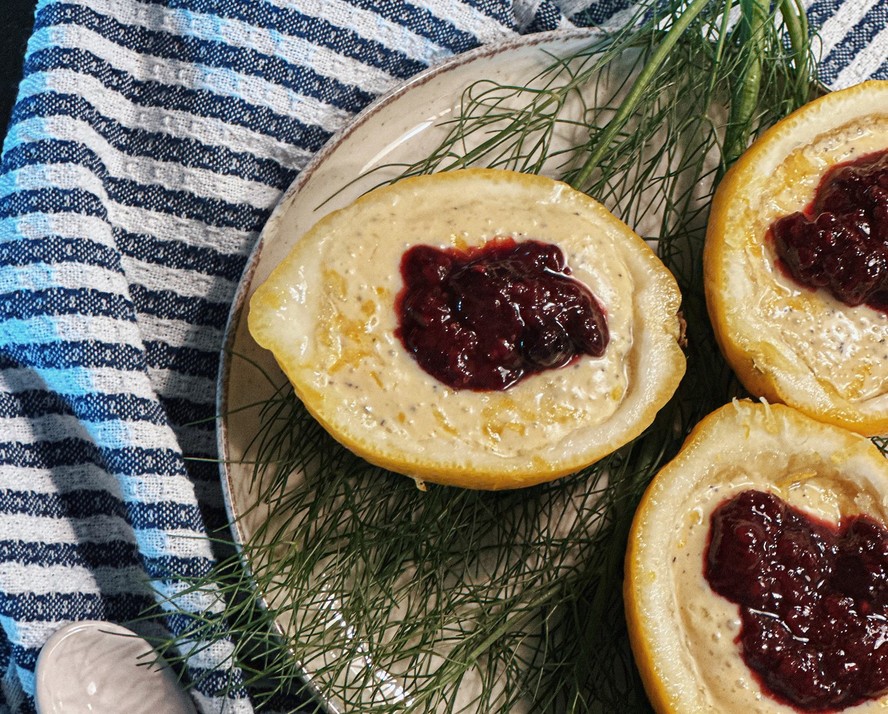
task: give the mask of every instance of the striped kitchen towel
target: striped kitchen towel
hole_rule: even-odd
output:
[[[261,228],[282,192],[325,141],[373,98],[446,56],[513,35],[580,24],[618,24],[632,12],[628,0],[40,0],[0,172],[0,711],[32,711],[36,658],[44,641],[65,622],[89,618],[126,622],[157,601],[152,587],[172,596],[186,576],[205,574],[215,560],[207,534],[225,519],[215,458],[214,415],[215,381],[227,313],[243,267]],[[888,4],[883,0],[816,0],[808,4],[812,25],[821,28],[825,83],[836,88],[870,76],[888,77]],[[214,685],[233,674],[224,667],[228,646],[219,643],[191,658],[189,675],[200,680],[194,695],[201,712],[251,712],[250,696],[241,688],[220,699]],[[192,603],[197,613],[214,606],[201,600]]]

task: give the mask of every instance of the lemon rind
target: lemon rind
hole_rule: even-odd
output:
[[[675,280],[644,240],[594,200],[562,184],[541,177],[502,170],[468,169],[435,175],[434,181],[484,180],[517,182],[533,191],[550,195],[568,192],[589,214],[618,228],[621,239],[625,239],[624,255],[631,255],[630,267],[636,282],[636,299],[644,321],[634,338],[630,364],[632,389],[620,410],[620,418],[603,425],[593,433],[582,434],[565,447],[576,452],[566,456],[557,453],[505,459],[480,465],[459,454],[459,460],[426,462],[395,452],[381,450],[370,436],[357,436],[332,419],[323,402],[301,376],[299,366],[281,355],[275,330],[256,318],[255,305],[269,306],[282,299],[279,286],[269,289],[265,285],[275,285],[275,274],[294,258],[295,251],[276,268],[267,282],[254,293],[248,318],[249,329],[257,343],[275,353],[279,364],[308,410],[335,439],[370,463],[423,481],[488,490],[524,487],[561,477],[597,461],[639,435],[653,420],[655,415],[676,389],[685,371],[685,358],[679,343],[682,337],[678,315],[681,297]],[[406,179],[359,198],[358,202],[378,200],[389,192],[410,189],[413,183],[429,181],[429,176]],[[315,234],[323,233],[330,214],[298,241],[312,241]]]

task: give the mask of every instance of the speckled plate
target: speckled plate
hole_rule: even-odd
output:
[[[324,215],[348,204],[370,188],[400,173],[396,165],[421,160],[437,147],[447,131],[443,124],[456,113],[462,92],[479,79],[524,86],[553,63],[553,57],[564,57],[594,43],[601,36],[589,30],[568,30],[522,37],[465,53],[419,75],[375,102],[338,133],[301,173],[282,198],[263,231],[238,290],[230,316],[219,379],[218,400],[219,415],[218,442],[222,462],[222,482],[235,540],[242,544],[252,539],[266,512],[257,507],[256,496],[250,490],[252,467],[246,455],[258,428],[258,410],[250,407],[270,397],[274,388],[260,372],[265,371],[284,385],[285,380],[270,354],[256,345],[247,330],[243,313],[255,286],[261,283],[301,236]],[[392,698],[405,696],[394,680],[391,688]],[[340,702],[327,701],[330,711],[341,711]],[[570,137],[557,137],[556,142],[570,141]],[[311,682],[313,672],[304,672]],[[279,623],[284,632],[288,623]]]

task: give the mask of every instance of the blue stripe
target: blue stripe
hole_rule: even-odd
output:
[[[28,648],[14,643],[11,648],[12,657],[18,666],[30,671],[35,671],[36,667],[36,662],[41,648]]]
[[[14,643],[11,648],[11,655],[17,666],[21,668],[32,672],[36,671],[36,665],[39,654],[41,648],[28,648]],[[36,708],[33,710],[36,714]]]
[[[127,72],[114,68],[106,61],[85,50],[65,48],[51,48],[30,54],[24,63],[24,76],[39,72],[47,72],[64,69],[90,76],[135,105],[182,111],[201,117],[219,119],[312,151],[318,150],[330,136],[330,132],[318,126],[305,124],[297,118],[276,112],[269,108],[255,105],[237,97],[221,96],[208,91],[135,79]],[[94,122],[98,132],[112,136],[120,133],[115,121],[100,114],[85,100],[78,96],[58,94],[64,99],[51,104],[37,95],[19,100],[12,114],[12,123],[19,122],[33,116],[49,116],[57,114],[69,114],[85,121]]]
[[[147,557],[142,559],[146,572],[151,578],[168,582],[185,578],[206,578],[212,571],[214,562],[206,558],[192,558],[169,555],[158,557]]]
[[[0,218],[16,217],[33,213],[73,213],[107,219],[107,213],[102,202],[95,194],[79,189],[44,188],[21,191],[0,198]]]
[[[135,543],[119,540],[96,542],[85,541],[69,543],[51,542],[34,542],[8,539],[0,540],[0,562],[15,562],[26,565],[61,566],[71,567],[75,566],[106,567],[122,566],[139,563],[139,552]]]
[[[36,418],[55,414],[76,416],[81,422],[102,422],[111,420],[136,421],[160,425],[167,424],[167,415],[157,402],[131,394],[103,394],[67,395],[63,397],[54,392],[39,390],[29,390],[20,392],[0,394],[0,418],[16,418],[23,417]]]
[[[806,13],[808,23],[811,28],[820,28],[824,23],[828,19],[836,13],[841,2],[841,0],[816,0],[807,8]],[[854,2],[858,0],[850,0]]]
[[[888,25],[888,2],[877,2],[860,20],[830,51],[820,64],[818,68],[821,80],[826,84],[830,84],[835,81],[841,71],[850,64],[857,55],[869,45],[874,37]]]
[[[142,371],[146,365],[156,369],[167,369],[195,376],[214,379],[218,368],[219,355],[217,351],[173,346],[159,341],[146,341],[144,354],[139,348],[125,344],[107,343],[95,340],[88,342],[14,343],[2,345],[0,352],[0,369],[19,368],[23,366],[47,369],[84,369],[108,367],[123,371]]]
[[[427,9],[418,7],[402,0],[350,0],[350,4],[369,11],[405,28],[416,34],[430,39],[440,46],[446,48],[455,54],[477,47],[480,43],[477,37],[456,27],[451,21],[440,18]]]
[[[182,296],[173,291],[154,291],[139,285],[132,285],[131,290],[132,299],[139,313],[150,315],[161,319],[186,321],[194,326],[204,326],[224,328],[230,307],[228,303],[213,302],[202,298]]]
[[[148,185],[125,179],[113,177],[102,167],[97,171],[109,200],[119,204],[193,220],[199,220],[212,226],[233,228],[248,232],[257,232],[263,225],[270,211],[247,204],[236,204],[217,199],[198,196],[186,191],[169,189],[156,184]],[[101,201],[95,194],[79,189],[42,188],[17,192],[0,199],[0,217],[15,217],[31,213],[61,213],[70,212],[107,219],[107,213]]]
[[[424,63],[411,59],[397,49],[388,47],[374,40],[363,37],[352,30],[338,26],[324,19],[304,15],[297,11],[258,2],[245,3],[238,0],[146,0],[167,8],[184,9],[192,12],[238,20],[274,33],[308,40],[312,45],[331,49],[340,55],[353,58],[365,64],[376,67],[397,78],[405,79],[426,68]]]
[[[218,199],[203,197],[181,190],[167,189],[157,184],[147,185],[130,180],[110,177],[102,177],[104,186],[110,200],[120,204],[171,215],[186,219],[197,220],[212,226],[232,228],[248,232],[259,232],[270,212],[268,208],[260,208],[247,204],[236,204]]]
[[[163,240],[147,234],[138,234],[124,231],[120,229],[114,229],[114,237],[121,252],[132,259],[161,266],[168,269],[176,269],[223,278],[232,281],[238,281],[245,267],[247,256],[238,254],[233,255],[221,253],[212,248],[189,245],[179,240]]]
[[[89,490],[82,489],[58,493],[42,493],[30,491],[20,491],[0,490],[0,511],[7,516],[14,514],[24,514],[35,517],[52,518],[75,518],[80,519],[98,516],[111,516],[123,519],[126,514],[124,504],[106,490]]]
[[[33,593],[13,594],[0,592],[0,614],[19,621],[37,621],[58,622],[69,620],[94,619],[116,621],[126,621],[137,617],[153,605],[153,599],[147,595],[130,593],[111,595],[100,595],[84,593],[57,593],[37,594]]]
[[[50,415],[65,415],[70,416],[74,414],[71,406],[56,393],[43,390],[28,390],[16,393],[0,392],[0,418],[9,419],[25,417],[34,418]]]
[[[9,152],[3,166],[5,172],[32,165],[55,164],[67,164],[72,163],[80,165],[95,173],[101,173],[106,171],[105,166],[99,156],[84,146],[73,142],[49,141],[42,141],[37,143],[21,145]]]
[[[175,347],[161,341],[147,341],[145,345],[146,351],[146,359],[149,366],[156,369],[166,369],[185,374],[211,379],[215,378],[218,367],[219,355],[218,351],[183,347]]]
[[[127,504],[128,521],[134,528],[142,530],[159,529],[164,531],[177,529],[190,530],[198,532],[205,532],[205,528],[199,507],[193,504],[165,502],[147,504],[133,503]]]
[[[19,513],[35,517],[62,519],[87,519],[103,516],[120,518],[136,529],[182,529],[203,531],[203,523],[197,504],[170,502],[148,503],[122,502],[106,490],[91,490],[81,489],[60,493],[42,493],[27,491],[0,491],[0,511],[7,515]]]
[[[882,79],[888,79],[888,58],[887,56],[884,62],[883,62],[873,75],[873,78]]]
[[[15,514],[25,514],[29,516],[60,519],[65,518],[86,518],[96,516],[114,516],[124,519],[125,511],[121,502],[105,491],[97,490],[88,491],[79,490],[62,493],[41,493],[29,491],[0,491],[0,510],[6,517]]]
[[[164,617],[165,623],[169,631],[179,636],[187,636],[197,631],[202,634],[210,632],[213,638],[222,636],[229,631],[229,626],[220,612],[208,611],[199,615],[195,615],[180,611],[170,613]],[[208,628],[212,622],[213,628]]]
[[[177,452],[165,449],[131,447],[111,448],[101,448],[91,441],[74,437],[32,443],[0,442],[0,464],[17,465],[26,468],[53,468],[91,464],[102,466],[112,473],[129,477],[136,476],[175,474],[181,472],[181,462]]]
[[[92,317],[107,317],[119,320],[134,322],[133,305],[125,296],[89,288],[65,288],[58,287],[39,290],[18,290],[10,293],[0,294],[0,314],[8,319],[18,319],[25,320],[40,316],[82,315]]]
[[[2,345],[3,360],[0,367],[12,366],[17,367],[28,365],[36,368],[65,369],[79,368],[83,369],[111,367],[121,371],[135,371],[144,370],[145,363],[142,351],[137,347],[129,345],[103,342],[97,340],[86,342],[71,342],[63,341],[47,343],[8,343]]]
[[[506,28],[514,29],[514,15],[511,9],[511,3],[504,3],[500,0],[462,0],[462,2],[494,20],[501,25]],[[541,5],[545,5],[550,4],[550,0],[542,0]]]
[[[258,77],[352,113],[357,112],[372,100],[374,95],[359,88],[322,75],[306,66],[292,64],[279,57],[262,53],[249,48],[234,47],[221,42],[198,39],[121,23],[112,17],[100,14],[83,6],[67,4],[54,4],[44,7],[35,18],[34,31],[61,25],[74,24],[95,32],[107,40],[127,49],[141,54],[231,70],[240,74]]]
[[[208,170],[218,174],[236,176],[245,180],[254,181],[279,189],[284,188],[292,182],[296,172],[282,167],[275,161],[258,159],[247,153],[231,151],[222,147],[212,147],[190,139],[181,139],[165,134],[129,129],[100,115],[91,108],[83,114],[90,114],[90,118],[80,117],[91,124],[116,151],[132,156],[149,157],[156,161],[173,163],[188,167]],[[33,165],[73,163],[89,168],[101,165],[100,157],[85,145],[69,141],[47,139],[15,146],[4,155],[3,170],[7,172]],[[77,100],[85,105],[85,100]]]
[[[71,238],[55,235],[38,238],[20,238],[14,241],[0,242],[0,265],[23,267],[35,263],[54,264],[77,263],[105,268],[119,273],[123,273],[117,251],[109,246],[84,238]]]
[[[184,557],[172,555],[142,558],[135,543],[119,540],[97,542],[87,541],[71,543],[49,542],[33,542],[18,540],[0,540],[0,561],[28,565],[103,568],[117,568],[142,564],[150,577],[160,580],[169,580],[176,577],[197,578],[206,576],[212,568],[212,561],[206,558]]]
[[[577,13],[571,16],[571,20],[574,24],[590,27],[600,26],[606,22],[614,15],[618,12],[624,11],[634,4],[634,0],[611,0],[605,1],[599,0]]]
[[[169,269],[176,269],[225,279],[234,282],[239,280],[246,262],[246,255],[221,253],[212,248],[189,245],[180,241],[163,240],[147,234],[136,234],[117,228],[112,231],[118,248],[122,254],[132,259],[162,266]],[[23,267],[36,263],[54,264],[76,263],[113,269],[117,272],[123,273],[117,250],[86,238],[71,238],[55,235],[38,238],[21,238],[14,241],[0,242],[0,265]]]
[[[526,33],[533,33],[554,30],[558,28],[563,17],[559,9],[549,0],[542,0],[535,12],[534,19],[524,31]]]
[[[208,394],[207,401],[202,403],[179,397],[166,397],[161,396],[160,401],[169,420],[172,424],[181,426],[188,425],[192,427],[209,431],[215,430],[215,419],[216,413],[212,399],[212,395]],[[213,468],[216,469],[217,465],[213,463]]]
[[[231,699],[237,698],[242,699],[248,696],[243,686],[243,678],[240,669],[221,669],[211,670],[195,667],[189,667],[190,678],[194,683],[194,687],[204,695],[210,697],[218,697],[225,696]],[[309,707],[306,711],[313,711]]]

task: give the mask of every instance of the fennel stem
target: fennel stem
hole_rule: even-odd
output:
[[[604,154],[610,147],[611,142],[624,127],[641,100],[660,67],[684,33],[705,7],[709,5],[712,0],[693,0],[666,34],[633,84],[632,88],[612,120],[600,131],[595,134],[595,139],[581,169],[573,179],[572,184],[578,188],[584,187]]]
[[[761,82],[764,27],[769,18],[769,3],[765,0],[741,0],[741,12],[740,31],[744,34],[745,45],[748,49],[745,55],[741,75],[733,90],[724,148],[724,165],[729,166],[733,164],[746,148],[751,131],[751,126],[757,106]],[[785,3],[784,8],[789,9]]]

